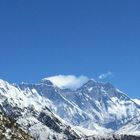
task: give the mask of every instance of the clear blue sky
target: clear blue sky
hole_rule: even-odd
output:
[[[98,75],[111,71],[113,74],[113,78],[108,81],[112,82],[115,86],[128,93],[132,97],[140,98],[140,23],[140,0],[66,0],[1,0],[0,3],[0,78],[12,82],[16,82],[18,83],[22,81],[32,82],[36,82],[44,77],[60,74],[64,74],[85,75],[97,79]]]

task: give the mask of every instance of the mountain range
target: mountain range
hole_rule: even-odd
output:
[[[140,139],[140,105],[138,99],[131,99],[129,96],[113,86],[112,84],[108,83],[104,83],[93,80],[95,79],[90,79],[80,87],[76,89],[65,88],[61,88],[56,85],[49,80],[45,78],[39,82],[34,84],[28,83],[15,84],[11,84],[4,80],[0,80],[0,110],[1,116],[0,118],[6,118],[7,122],[14,124],[13,126],[8,127],[7,124],[3,123],[2,119],[0,120],[0,124],[2,124],[3,128],[0,128],[0,136],[3,136],[3,139],[12,139],[13,135],[18,135],[17,139],[21,139],[22,136],[24,140],[28,139],[43,140],[64,140],[62,139],[71,140],[95,140],[104,140],[102,139],[111,140],[124,140],[135,140]]]

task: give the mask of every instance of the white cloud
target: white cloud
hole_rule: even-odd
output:
[[[109,72],[99,75],[98,79],[99,78],[101,80],[103,80],[109,78],[113,76],[112,72],[109,71]]]
[[[45,78],[45,79],[49,80],[55,85],[61,88],[66,89],[64,88],[76,89],[80,87],[84,84],[89,80],[89,78],[85,76],[79,76],[77,77],[73,75],[57,75],[55,76]]]

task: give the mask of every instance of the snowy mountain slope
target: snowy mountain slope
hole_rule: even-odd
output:
[[[65,120],[75,125],[77,125],[90,129],[96,129],[95,126],[102,127],[109,129],[116,130],[120,128],[128,121],[137,116],[139,116],[140,112],[140,106],[138,105],[125,94],[112,86],[112,85],[108,83],[102,84],[104,83],[99,83],[94,80],[90,80],[80,88],[74,91],[69,89],[59,89],[58,87],[54,87],[52,83],[51,85],[51,89],[49,92],[47,87],[40,88],[40,90],[37,90],[41,95],[48,98],[54,103],[57,108],[54,112],[64,119]],[[74,108],[78,109],[75,113]],[[54,97],[50,97],[50,94],[52,96]]]
[[[97,82],[94,80],[90,80],[80,88],[74,91],[69,89],[61,89],[53,85],[50,81],[42,79],[44,80],[40,83],[38,84],[33,84],[32,86],[26,85],[20,85],[20,89],[28,91],[27,90],[28,87],[31,91],[35,89],[37,93],[48,99],[53,103],[55,107],[54,108],[52,107],[53,112],[60,116],[62,118],[66,121],[74,125],[82,126],[82,127],[97,131],[99,132],[102,128],[114,131],[118,130],[120,128],[133,118],[139,116],[140,112],[140,106],[138,105],[125,94],[112,86],[110,83],[101,83]]]
[[[140,136],[140,116],[139,116],[135,118],[134,118],[128,122],[121,128],[115,133],[117,134],[128,134],[133,135]]]
[[[2,111],[8,116],[9,116],[16,121],[16,123],[20,125],[25,130],[35,139],[43,140],[50,139],[50,140],[55,139],[75,139],[80,137],[70,126],[66,124],[58,117],[52,113],[48,107],[53,107],[52,103],[48,100],[44,98],[44,100],[35,90],[29,91],[28,88],[26,92],[12,85],[11,85],[7,82],[0,80],[0,103],[2,107]]]
[[[136,104],[140,105],[140,100],[138,99],[132,99]]]
[[[73,93],[71,97],[71,93],[63,94],[67,99],[76,104],[84,111],[94,117],[93,119],[94,120],[90,122],[86,123],[91,125],[91,124],[93,121],[97,123],[106,128],[110,128],[111,129],[116,130],[119,128],[128,121],[137,116],[139,116],[140,113],[139,106],[133,102],[130,98],[123,93],[119,91],[119,90],[115,88],[110,84],[109,83],[105,84],[99,83],[95,81],[91,80],[83,86],[74,93]],[[87,125],[87,128],[92,128],[91,126]]]
[[[71,123],[72,121],[74,125],[78,125],[79,124],[79,120],[83,121],[91,117],[86,117],[89,115],[84,112],[75,104],[74,104],[68,100],[62,95],[61,94],[62,90],[55,86],[47,80],[48,81],[44,81],[38,84],[31,84],[33,85],[25,84],[20,84],[18,88],[24,92],[29,92],[36,91],[37,94],[42,96],[44,100],[44,97],[51,102],[51,104],[49,104],[50,111],[51,110],[55,113],[59,115],[61,118],[65,118],[66,121]],[[72,115],[73,117],[71,117]],[[74,117],[74,119],[72,118]]]

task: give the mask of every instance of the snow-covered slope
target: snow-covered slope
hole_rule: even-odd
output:
[[[136,104],[140,105],[140,100],[138,99],[132,99]]]
[[[80,137],[80,133],[79,135],[67,124],[62,121],[57,115],[53,114],[50,110],[53,106],[52,102],[45,98],[43,98],[37,93],[35,89],[30,91],[27,87],[25,91],[21,89],[16,86],[11,85],[7,82],[0,80],[0,98],[1,112],[2,112],[11,118],[15,120],[17,124],[18,124],[34,138],[34,139],[39,140],[44,140],[49,139],[47,140],[58,139],[68,139],[72,140]]]
[[[57,87],[52,84],[46,85],[43,84],[42,86],[37,85],[39,86],[34,85],[34,87],[37,91],[38,93],[52,101],[56,108],[53,111],[65,120],[74,125],[82,126],[82,127],[90,129],[99,131],[101,127],[110,130],[115,131],[122,127],[122,126],[133,118],[139,116],[140,112],[140,106],[138,105],[125,94],[111,85],[110,83],[101,83],[97,82],[94,80],[90,80],[80,88],[74,91],[69,89],[61,89]],[[48,81],[45,82],[48,83]]]
[[[119,134],[128,134],[138,136],[140,136],[140,116],[138,116],[134,118],[128,122],[121,128],[115,133]]]
[[[68,91],[67,93],[63,92],[63,96],[73,103],[75,104],[89,116],[90,114],[90,118],[83,122],[80,122],[80,126],[81,125],[86,128],[93,129],[94,127],[94,123],[96,123],[103,127],[114,130],[116,130],[123,126],[124,124],[133,118],[137,116],[139,116],[140,112],[139,107],[140,109],[140,106],[138,105],[125,94],[112,86],[112,85],[108,83],[102,84],[104,83],[99,83],[93,80],[91,80],[89,81],[79,89],[74,92],[70,92]]]

